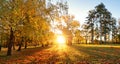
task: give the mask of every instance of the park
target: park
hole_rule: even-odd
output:
[[[118,6],[120,6],[119,1],[107,0],[109,1],[103,0],[76,0],[78,1],[70,0],[0,0],[0,64],[119,64],[120,62],[120,15]]]

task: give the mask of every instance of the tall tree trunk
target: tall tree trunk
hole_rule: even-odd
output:
[[[26,50],[27,46],[27,42],[25,42],[25,47],[24,47]]]
[[[0,52],[2,47],[0,43]]]
[[[119,38],[119,44],[120,42],[120,36]]]
[[[115,37],[116,41],[115,43],[117,43],[117,37],[116,39]]]
[[[91,36],[91,43],[94,43],[94,27],[92,25]]]
[[[114,42],[113,39],[113,35],[111,41],[112,39],[112,44]]]
[[[105,32],[104,39],[106,45],[106,34]]]
[[[85,42],[83,43],[87,44],[87,40],[88,36],[86,33],[84,37],[85,38]]]
[[[87,43],[87,38],[86,40],[86,45]]]
[[[13,43],[13,50],[15,50],[15,43]]]
[[[102,24],[100,24],[100,44],[102,44]]]
[[[102,18],[100,16],[100,44],[102,44]]]
[[[110,32],[108,35],[108,42],[111,43],[110,40]]]
[[[22,43],[20,41],[19,46],[17,51],[21,51],[21,49]]]
[[[103,43],[102,40],[102,33],[100,36],[100,43],[102,44]]]
[[[19,43],[19,47],[17,51],[21,51],[21,49],[23,41],[23,37],[22,37]]]
[[[12,50],[13,38],[14,37],[12,28],[11,26],[10,32],[10,36],[8,44],[7,56],[10,56],[12,52]]]
[[[69,45],[72,45],[72,37],[69,37]]]
[[[0,41],[0,52],[2,47],[2,36],[1,36],[1,41]],[[2,35],[2,34],[1,34]]]
[[[44,47],[44,45],[45,44],[41,43],[42,47]]]

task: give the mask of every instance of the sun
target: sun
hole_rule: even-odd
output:
[[[57,37],[57,42],[60,46],[61,45],[65,44],[66,41],[64,36],[60,35],[58,36]]]

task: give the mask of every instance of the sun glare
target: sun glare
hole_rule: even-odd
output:
[[[61,45],[65,44],[66,41],[64,36],[60,35],[58,36],[57,37],[57,42],[60,46]]]

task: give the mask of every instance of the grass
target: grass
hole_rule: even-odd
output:
[[[90,57],[86,58],[88,62],[89,61],[91,63],[120,63],[120,45],[76,45],[72,47],[74,47],[74,48],[79,50],[80,51],[85,52],[83,53],[88,53],[86,54]]]
[[[53,46],[44,48],[40,47],[34,48],[32,47],[27,49],[23,49],[23,50],[19,52],[15,51],[13,51],[12,56],[5,56],[5,50],[1,51],[0,54],[0,64],[2,63],[5,64],[7,63],[8,64],[18,63],[27,64],[25,63],[32,64],[38,63],[43,64],[85,64],[89,63],[96,64],[115,64],[120,63],[120,45],[96,45],[88,44],[90,45],[86,44],[88,45],[82,44],[75,44],[71,46],[64,46],[66,45],[58,46],[57,45]]]

